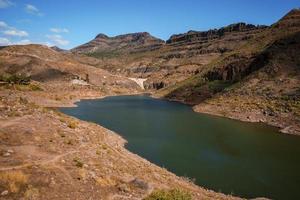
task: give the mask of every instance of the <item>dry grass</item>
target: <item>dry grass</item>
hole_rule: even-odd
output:
[[[171,190],[158,190],[153,192],[148,196],[145,198],[143,199],[146,200],[191,200],[192,198],[191,194],[185,191],[184,191],[177,189],[173,189]]]
[[[79,159],[81,158],[75,157],[73,160],[75,164],[75,166],[80,167],[78,168],[82,168],[84,163]]]
[[[1,183],[7,186],[7,188],[10,192],[15,193],[19,192],[20,188],[25,185],[27,184],[28,180],[28,175],[25,174],[21,171],[8,171],[6,172],[1,172],[0,175],[0,183]]]
[[[30,200],[38,200],[39,198],[39,191],[38,189],[33,187],[30,185],[27,189],[24,194],[24,198],[27,200],[27,199]]]
[[[103,187],[108,186],[112,186],[116,185],[116,183],[113,179],[109,178],[107,178],[99,177],[95,179],[96,183]]]
[[[69,121],[67,126],[72,129],[75,129],[77,127],[77,123],[74,121]]]

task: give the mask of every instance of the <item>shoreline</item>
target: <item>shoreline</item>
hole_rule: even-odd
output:
[[[268,126],[276,128],[279,134],[279,128],[274,126],[268,125],[270,124],[254,121],[245,121],[228,117],[223,116],[215,114],[216,115],[210,114],[212,113],[198,112],[192,105],[191,109],[192,107],[193,112],[197,113],[201,113],[213,116],[216,116],[229,119],[231,120],[235,120],[247,123],[260,123],[265,125]],[[128,142],[125,138],[116,132],[113,131],[108,128],[104,128],[110,131],[111,133],[115,134],[123,140],[122,147],[135,156],[136,156],[145,160],[151,164],[152,164],[160,168],[162,168],[161,167],[151,162],[138,154],[131,152],[128,148],[127,150],[126,145]],[[95,99],[102,99],[106,97],[125,96],[132,96],[141,95],[145,95],[145,93],[140,93],[136,94],[131,94],[113,95],[108,95],[98,98],[92,98]],[[162,98],[150,96],[151,98],[163,100],[171,102],[176,102],[185,104],[179,101],[171,101],[165,98]],[[193,183],[197,186],[201,188],[203,188],[203,186]],[[177,176],[176,174],[167,170],[169,172]],[[98,125],[103,127],[101,124],[95,123],[98,124]],[[258,198],[259,200],[259,197],[255,197],[257,198],[252,198],[254,199]],[[95,122],[90,122],[93,123]],[[229,194],[224,194],[227,195]],[[185,105],[187,105],[186,103]],[[73,117],[72,115],[71,117]],[[213,191],[212,189],[211,191]],[[216,192],[215,190],[214,192]]]
[[[196,106],[192,106],[193,111],[199,113],[208,114],[214,116],[223,117],[229,119],[236,120],[241,122],[256,123],[262,123],[268,126],[278,129],[278,133],[283,134],[298,136],[300,136],[300,132],[291,128],[291,126],[283,126],[285,125],[278,123],[280,122],[264,120],[259,119],[257,120],[246,117],[243,117],[235,116],[230,113],[222,114],[217,112],[209,111],[202,110],[197,108]]]
[[[254,120],[250,118],[244,117],[246,118],[239,117],[235,117],[229,113],[225,113],[229,115],[222,114],[217,112],[200,110],[196,108],[200,104],[196,105],[192,104],[186,102],[182,100],[172,99],[156,96],[152,94],[151,96],[152,98],[161,99],[172,102],[178,102],[192,107],[192,110],[197,113],[207,114],[213,116],[223,117],[226,118],[243,122],[254,123],[262,123],[264,124],[275,128],[278,129],[278,133],[285,134],[289,135],[300,136],[300,132],[291,128],[291,126],[285,126],[277,122],[276,121],[272,122],[265,120]]]
[[[40,102],[24,102],[28,94],[20,92],[10,95],[8,91],[4,91],[2,97],[6,106],[14,105],[16,112],[22,112],[12,117],[8,115],[13,111],[8,110],[3,114],[0,127],[5,130],[11,126],[17,127],[11,134],[19,133],[14,138],[15,140],[20,138],[20,144],[6,143],[1,148],[15,152],[8,157],[0,157],[0,161],[4,163],[0,167],[0,173],[12,172],[18,170],[33,178],[29,181],[40,180],[36,178],[40,176],[39,171],[45,167],[49,167],[42,175],[46,181],[51,177],[48,170],[53,170],[60,175],[53,184],[59,186],[63,186],[61,181],[66,182],[71,185],[64,189],[63,195],[74,192],[78,187],[83,191],[88,191],[89,187],[78,186],[79,182],[76,178],[77,174],[90,184],[99,184],[103,187],[110,187],[117,188],[117,190],[111,190],[113,196],[121,194],[135,195],[142,199],[153,191],[159,189],[165,189],[180,188],[190,192],[195,199],[241,199],[241,198],[217,192],[195,184],[165,169],[130,151],[125,146],[129,142],[117,133],[98,124],[78,119],[64,113],[48,105],[52,104],[57,108],[66,106],[76,106],[75,103],[84,99],[101,99],[110,96],[117,96],[121,94],[105,95],[98,95],[76,96],[79,98],[69,99],[61,102],[58,107],[58,102],[51,101],[51,99],[45,98]],[[40,194],[46,199],[49,199],[51,195],[47,197],[48,193],[57,194],[55,187],[51,187]],[[140,188],[136,186],[131,186],[132,182],[136,179],[149,186]],[[83,163],[83,167],[74,167],[75,159],[79,159]],[[21,156],[22,152],[28,151],[27,155],[35,155],[29,158]],[[118,189],[119,187],[123,187],[124,184],[133,189],[128,190]],[[146,93],[125,93],[121,95],[142,95]],[[34,138],[23,139],[21,134],[26,130],[25,136]],[[39,183],[29,182],[35,187],[39,188]],[[42,93],[35,93],[35,96],[46,97]],[[101,150],[100,154],[97,153],[99,146]],[[101,170],[97,167],[101,162]],[[12,162],[4,161],[9,158]],[[71,180],[64,179],[72,176]],[[40,126],[41,123],[49,125]],[[69,170],[60,171],[65,168]],[[102,159],[99,160],[99,154]],[[98,193],[90,193],[93,195]],[[52,199],[56,199],[52,195]]]

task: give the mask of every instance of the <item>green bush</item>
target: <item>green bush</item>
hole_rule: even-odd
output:
[[[83,166],[83,163],[80,159],[76,157],[76,158],[73,159],[74,163],[75,161],[75,166],[79,167],[80,168],[84,167]]]
[[[145,198],[143,199],[146,200],[192,200],[192,197],[190,193],[177,189],[173,189],[171,190],[158,190],[153,192],[148,196]]]
[[[1,75],[0,76],[0,81],[7,82],[5,83],[13,84],[28,85],[30,82],[30,77],[23,74],[10,74],[6,73]]]

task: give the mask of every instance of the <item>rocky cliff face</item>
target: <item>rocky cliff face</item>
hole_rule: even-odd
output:
[[[144,86],[148,89],[160,89],[172,85],[189,77],[201,71],[202,67],[225,53],[230,52],[242,45],[259,33],[268,28],[265,26],[259,26],[243,23],[237,23],[218,29],[200,32],[198,31],[190,31],[186,33],[171,36],[170,39],[165,42],[152,36],[148,33],[138,33],[122,35],[114,37],[109,37],[103,34],[97,35],[95,39],[88,43],[75,48],[71,51],[99,58],[103,61],[94,65],[119,75],[124,75],[132,77],[147,78]]]
[[[208,31],[195,31],[191,30],[186,33],[182,34],[172,35],[169,40],[166,41],[167,44],[172,44],[181,42],[182,43],[203,42],[210,41],[208,40],[218,39],[227,35],[231,33],[249,33],[266,28],[268,26],[256,26],[251,24],[241,23],[235,23],[237,24],[232,24],[225,27],[219,28],[221,29],[212,29]]]
[[[158,39],[146,32],[141,32],[137,33],[134,33],[116,36],[114,37],[109,37],[104,34],[99,34],[91,41],[87,43],[76,48],[72,49],[72,52],[79,53],[90,54],[94,54],[94,56],[108,56],[114,53],[126,53],[146,51],[152,50],[158,48],[165,43],[163,40]]]
[[[300,10],[297,9],[290,12],[276,23],[257,34],[243,45],[230,52],[225,53],[217,59],[203,67],[199,73],[174,86],[165,89],[161,91],[161,95],[174,100],[178,100],[195,105],[196,110],[203,112],[249,121],[262,121],[283,128],[282,131],[291,133],[300,134],[300,111],[299,107],[300,85],[300,14]]]
[[[50,48],[58,52],[68,52],[68,50],[62,49],[56,46],[53,46]]]

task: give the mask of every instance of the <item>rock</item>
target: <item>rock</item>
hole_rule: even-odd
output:
[[[6,151],[9,153],[14,153],[14,151],[10,149]]]
[[[148,190],[149,188],[149,184],[142,180],[137,178],[135,178],[135,179],[131,181],[131,184],[135,185],[134,186],[144,190]]]
[[[237,24],[232,24],[226,27],[223,27],[219,29],[214,29],[206,31],[188,31],[187,33],[181,34],[172,35],[169,40],[166,41],[167,44],[172,44],[180,42],[184,42],[186,43],[195,41],[199,41],[211,40],[219,38],[223,36],[228,33],[233,32],[241,33],[245,32],[249,32],[257,30],[261,30],[267,28],[264,26],[256,26],[251,24],[241,23],[235,23]]]
[[[90,171],[89,174],[94,180],[96,177],[96,173],[92,171]]]
[[[1,194],[1,196],[6,196],[8,194],[8,190],[4,190]]]
[[[121,184],[117,186],[118,190],[122,192],[126,192],[124,193],[130,192],[130,190],[126,184]]]
[[[291,133],[293,128],[292,126],[288,126],[280,130],[280,132],[284,133],[288,134],[286,133]]]
[[[11,154],[7,152],[2,155],[5,157],[9,157]]]

